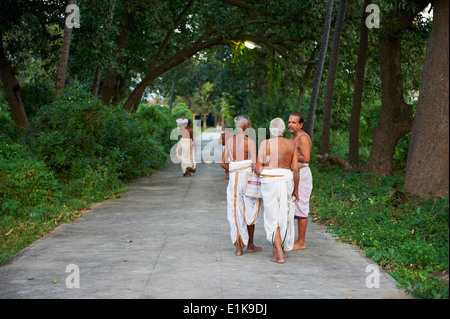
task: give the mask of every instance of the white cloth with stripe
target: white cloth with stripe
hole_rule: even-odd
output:
[[[253,171],[251,168],[252,160],[243,160],[245,161],[229,162],[229,181],[227,189],[227,218],[230,224],[230,232],[231,240],[234,245],[240,241],[241,241],[242,246],[246,246],[248,243],[249,236],[247,228],[248,225],[253,225],[257,223],[257,219],[261,210],[261,198],[248,197],[244,195],[246,179],[246,174]]]
[[[260,176],[264,213],[264,225],[267,240],[273,244],[274,239],[277,228],[279,227],[283,250],[288,251],[293,249],[295,233],[294,222],[294,215],[295,209],[292,197],[292,193],[294,188],[293,174],[291,170],[278,168],[276,169],[263,169]]]

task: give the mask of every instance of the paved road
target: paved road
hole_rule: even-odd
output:
[[[131,183],[128,191],[119,199],[106,201],[96,205],[75,222],[62,225],[16,255],[15,261],[0,268],[0,298],[121,298],[210,299],[256,299],[323,298],[339,299],[346,298],[405,298],[396,287],[397,283],[382,270],[379,276],[379,288],[367,288],[366,283],[367,276],[376,274],[366,267],[373,264],[359,252],[355,246],[337,242],[321,225],[310,222],[307,233],[308,250],[290,252],[285,264],[276,264],[270,261],[272,249],[264,234],[262,214],[255,230],[255,243],[263,248],[262,252],[235,256],[229,235],[229,226],[226,217],[226,177],[218,163],[199,164],[198,171],[194,176],[182,178],[180,166],[170,163],[168,167],[149,177],[142,178]],[[79,288],[68,288],[78,281],[73,278],[79,278]]]

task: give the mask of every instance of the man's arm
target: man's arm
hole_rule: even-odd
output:
[[[298,155],[298,162],[303,163],[309,163],[310,161],[310,153],[311,149],[310,140],[308,136],[304,135],[298,139],[297,146],[300,151]]]
[[[257,158],[256,166],[254,172],[259,175],[262,171],[262,164],[264,161],[264,153],[266,142],[266,140],[264,140],[263,142],[262,140]],[[256,149],[256,144],[255,147]]]
[[[222,158],[221,167],[228,171],[229,169],[229,164],[227,158],[228,160],[228,148],[226,147],[225,146],[224,151],[222,155]]]
[[[252,161],[252,170],[255,170],[257,161],[257,155],[256,144],[253,140],[249,138],[248,140],[248,144],[250,156]]]
[[[293,172],[294,185],[294,189],[292,195],[294,198],[295,196],[294,202],[298,202],[299,198],[298,191],[299,179],[298,160],[296,143],[294,141],[293,143],[293,153],[292,158],[291,169]]]

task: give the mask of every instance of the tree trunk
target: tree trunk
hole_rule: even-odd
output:
[[[333,99],[337,69],[339,48],[342,30],[345,18],[345,13],[347,4],[347,0],[340,0],[339,8],[336,21],[331,50],[330,57],[325,95],[324,109],[322,129],[321,145],[319,153],[322,154],[330,153],[330,133],[332,109]]]
[[[316,107],[319,91],[322,73],[327,51],[328,45],[329,35],[331,23],[331,19],[333,4],[333,0],[328,0],[326,15],[323,31],[321,47],[320,51],[318,64],[316,70],[315,79],[312,93],[310,106],[308,116],[308,120],[306,124],[306,131],[313,140],[314,123],[315,113]]]
[[[420,94],[411,135],[411,140],[407,163],[404,188],[407,192],[423,196],[444,197],[448,195],[449,189],[449,4],[448,0],[435,0],[434,5],[434,14],[432,31],[428,42],[420,89]]]
[[[64,27],[64,31],[63,40],[60,58],[59,67],[57,72],[56,91],[56,98],[64,88],[66,78],[69,55],[71,43],[72,33],[72,28],[69,28],[65,23]],[[69,0],[67,4],[77,4],[77,0]]]
[[[12,118],[17,125],[24,127],[29,127],[30,125],[26,114],[23,105],[21,97],[21,88],[13,70],[6,56],[3,46],[3,34],[0,28],[0,77],[2,84],[3,88],[5,92],[8,104],[10,108]]]
[[[311,63],[307,65],[305,72],[303,76],[303,81],[302,85],[300,89],[299,98],[299,106],[301,107],[303,105],[305,93],[306,93],[307,85],[311,76],[312,71],[314,67],[314,65],[315,64]],[[316,46],[312,53],[310,57],[310,60],[313,61],[317,50],[318,48],[318,46]]]
[[[380,75],[382,86],[382,104],[380,117],[376,126],[372,131],[372,148],[365,168],[365,172],[369,172],[379,176],[388,176],[392,174],[394,170],[393,156],[398,140],[411,131],[413,123],[413,107],[404,102],[404,95],[401,62],[401,33],[411,27],[414,17],[427,6],[428,1],[424,0],[417,0],[414,12],[407,10],[399,10],[386,13],[383,18],[384,21],[390,19],[389,29],[381,34],[379,40],[380,70]]]
[[[99,67],[97,67],[96,70],[94,78],[93,86],[92,87],[91,92],[96,98],[98,95],[101,79],[102,69]]]
[[[360,118],[362,106],[362,98],[364,83],[365,71],[365,67],[367,59],[368,43],[368,29],[365,24],[368,14],[365,10],[372,0],[364,0],[362,20],[360,28],[360,37],[357,62],[356,63],[356,68],[354,86],[353,102],[352,106],[349,133],[349,162],[354,165],[359,165],[359,136]]]
[[[91,91],[92,94],[96,97],[98,96],[101,82],[101,76],[103,71],[101,66],[98,66],[95,73],[94,80]],[[107,35],[109,36],[112,23],[113,23],[114,15],[114,11],[116,3],[115,0],[112,4],[110,12],[108,25],[107,30]]]
[[[120,25],[121,29],[119,34],[116,39],[114,52],[114,56],[116,60],[117,66],[111,68],[107,70],[105,77],[102,93],[102,102],[106,105],[110,104],[116,85],[118,74],[116,70],[119,68],[122,62],[122,53],[126,46],[128,34],[133,20],[133,14],[128,11],[128,5],[129,1],[125,1],[123,9],[122,14]]]
[[[129,111],[133,108],[134,105],[139,104],[145,90],[155,79],[169,70],[175,67],[191,57],[197,53],[207,48],[212,47],[216,45],[227,45],[226,41],[220,37],[212,39],[201,42],[196,42],[192,47],[185,49],[187,50],[180,51],[175,54],[168,59],[162,64],[154,68],[149,68],[146,73],[146,76],[142,80],[135,88],[128,98],[123,107],[125,109]]]
[[[174,92],[175,84],[175,80],[172,81],[172,82],[170,98],[169,105],[169,113],[170,115],[172,110],[174,99]]]
[[[380,70],[380,74],[382,86],[382,104],[380,117],[376,126],[372,131],[372,149],[364,171],[380,176],[388,176],[392,174],[394,170],[393,156],[398,140],[411,131],[413,120],[413,110],[412,106],[405,103],[403,95],[403,85],[401,63],[401,41],[399,37],[389,36],[379,38]]]

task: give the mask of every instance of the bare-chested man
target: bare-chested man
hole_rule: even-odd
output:
[[[247,173],[251,173],[254,169],[256,165],[256,145],[254,141],[246,136],[247,131],[251,128],[251,122],[247,115],[239,115],[234,120],[237,131],[236,136],[230,137],[227,142],[222,157],[222,167],[229,172],[229,181],[227,189],[227,216],[231,229],[230,231],[231,239],[236,248],[236,255],[242,255],[244,247],[247,246],[247,252],[256,252],[261,251],[261,247],[255,246],[253,241],[255,225],[261,208],[261,198],[257,198],[249,197],[244,195],[246,179]]]
[[[295,141],[297,150],[299,170],[299,200],[295,205],[295,217],[298,221],[298,230],[299,236],[297,241],[295,242],[293,250],[297,250],[306,249],[306,242],[305,240],[307,224],[307,220],[309,213],[309,202],[312,190],[312,175],[309,167],[311,148],[311,141],[309,135],[303,130],[304,118],[302,114],[298,112],[292,112],[288,121],[288,127],[289,131],[292,135],[291,139]]]
[[[272,261],[278,263],[284,263],[284,258],[288,257],[284,251],[292,250],[294,242],[295,231],[294,224],[294,214],[293,199],[298,200],[298,167],[297,154],[294,141],[284,138],[285,128],[284,120],[277,118],[271,121],[269,130],[271,138],[261,143],[255,172],[260,175],[262,196],[264,205],[264,222],[267,238],[273,245],[273,257]]]

